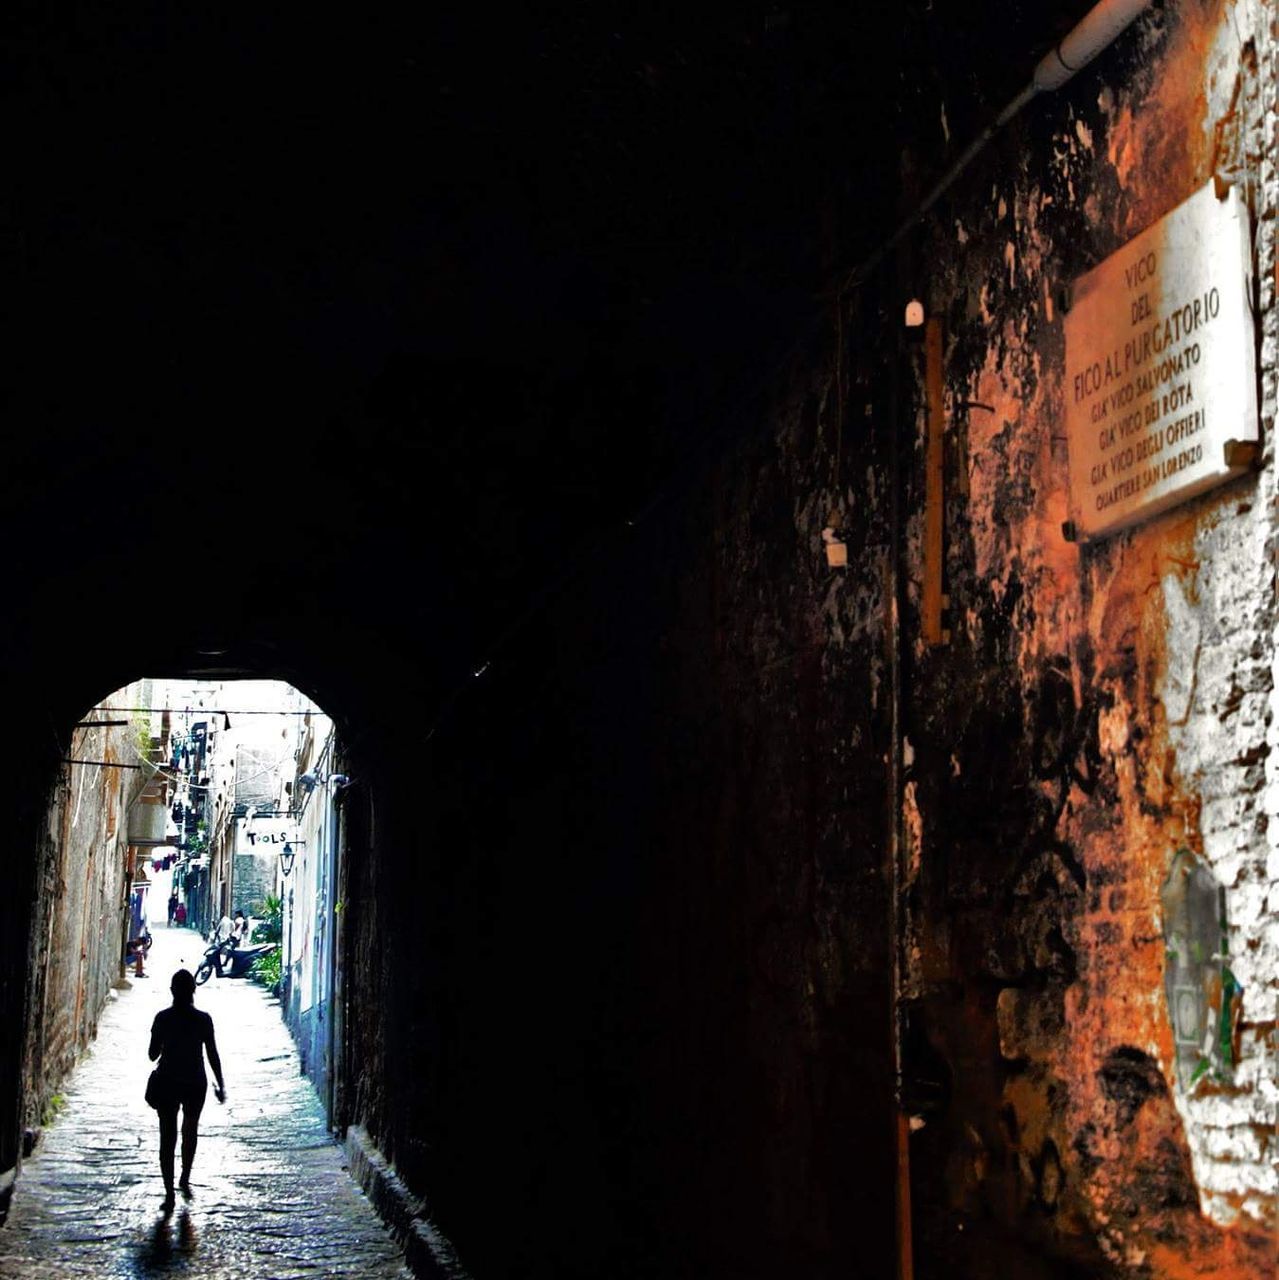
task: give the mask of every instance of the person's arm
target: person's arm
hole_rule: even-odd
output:
[[[155,1061],[160,1055],[163,1050],[163,1039],[160,1032],[161,1024],[161,1015],[157,1015],[153,1022],[148,1054],[150,1060]]]
[[[226,1092],[220,1058],[215,1039],[213,1022],[211,1018],[206,1019],[207,1032],[205,1040],[205,1047],[216,1081],[215,1095],[220,1102],[225,1100]]]

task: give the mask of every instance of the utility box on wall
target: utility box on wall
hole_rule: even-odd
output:
[[[1175,1046],[1177,1083],[1184,1092],[1190,1090],[1209,1072],[1218,1081],[1228,1080],[1237,1056],[1234,1043],[1242,991],[1228,965],[1224,892],[1209,868],[1184,849],[1177,851],[1162,892],[1165,945],[1165,987]]]

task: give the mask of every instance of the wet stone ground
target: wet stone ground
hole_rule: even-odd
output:
[[[202,1116],[190,1200],[179,1197],[172,1215],[163,1215],[156,1116],[142,1098],[151,1065],[145,1056],[153,1014],[169,1003],[168,980],[179,965],[194,969],[204,947],[196,932],[158,927],[147,973],[109,1003],[90,1051],[62,1088],[67,1105],[23,1165],[6,1226],[0,1228],[0,1280],[53,1277],[234,1277],[238,1280],[319,1276],[408,1277],[399,1251],[370,1204],[345,1171],[342,1150],[331,1140],[316,1093],[300,1071],[297,1054],[275,1004],[261,988],[244,980],[212,980],[197,990],[196,1004],[212,1014],[228,1089],[227,1104],[219,1106],[210,1090]]]

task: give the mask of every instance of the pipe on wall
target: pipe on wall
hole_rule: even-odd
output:
[[[1040,61],[1036,68],[1031,82],[1036,92],[1053,91],[1060,88],[1115,40],[1150,4],[1152,0],[1103,0],[1090,10],[1062,41]]]
[[[980,134],[974,138],[913,211],[875,252],[850,273],[842,287],[847,289],[859,284],[901,241],[923,218],[998,132],[1040,93],[1059,89],[1100,54],[1150,6],[1152,0],[1101,0],[1080,21],[1037,65],[1030,81]]]
[[[896,1107],[894,1116],[896,1280],[914,1280],[912,1184],[910,1161],[910,1120],[905,1103],[904,1008],[906,930],[908,918],[902,823],[904,799],[904,748],[902,660],[907,644],[903,626],[906,615],[902,453],[895,437],[891,457],[890,551],[885,588],[888,622],[886,633],[891,690],[887,862],[891,971],[891,1029]],[[1039,93],[1059,89],[1114,41],[1149,5],[1151,0],[1105,0],[1094,6],[1060,43],[1039,62],[1029,83],[1015,96],[990,126],[974,139],[891,238],[849,277],[848,286],[864,280],[879,262],[896,247],[962,173],[995,133]],[[893,364],[890,421],[899,422],[903,354],[900,348]],[[899,263],[899,292],[910,273],[905,263]]]

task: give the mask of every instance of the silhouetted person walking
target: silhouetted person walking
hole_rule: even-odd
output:
[[[215,1041],[213,1022],[209,1014],[194,1007],[195,977],[188,971],[180,968],[171,978],[172,1006],[159,1012],[154,1019],[148,1053],[151,1060],[160,1059],[156,1072],[155,1101],[160,1131],[160,1165],[165,1188],[164,1211],[169,1213],[174,1205],[174,1167],[178,1108],[182,1108],[182,1170],[179,1185],[185,1196],[190,1194],[189,1178],[198,1138],[198,1123],[208,1087],[203,1058],[206,1051],[216,1080],[215,1097],[222,1103],[226,1095],[220,1059]]]

